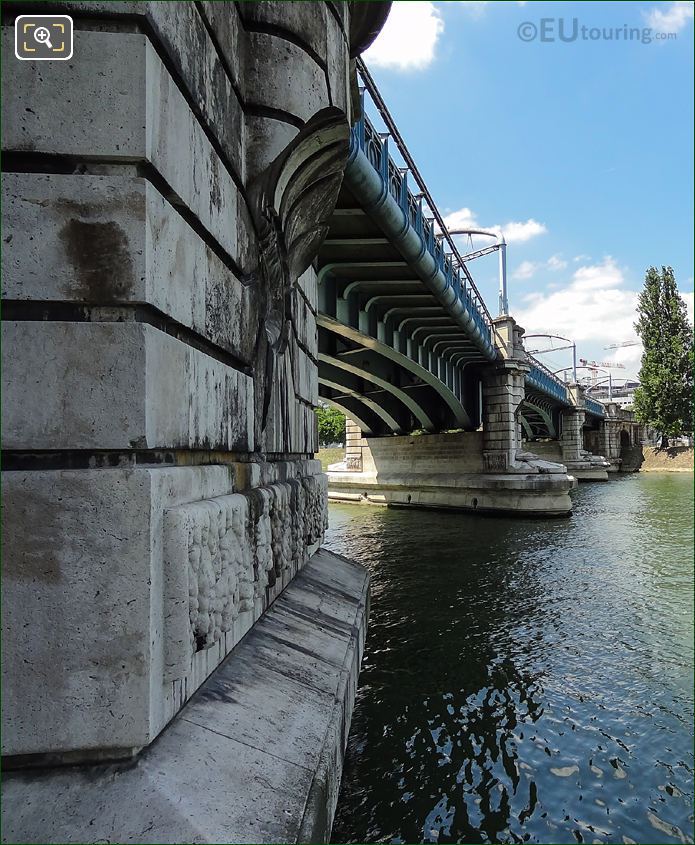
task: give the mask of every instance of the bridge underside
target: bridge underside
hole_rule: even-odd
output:
[[[408,432],[419,429],[431,432],[453,429],[475,430],[480,424],[480,368],[488,361],[366,212],[358,204],[347,186],[343,185],[330,228],[319,255],[319,396],[354,419],[366,434],[376,435]]]
[[[532,390],[527,384],[525,399],[521,406],[519,414],[523,434],[525,439],[529,441],[547,438],[558,438],[560,431],[560,422],[561,406],[539,392]]]

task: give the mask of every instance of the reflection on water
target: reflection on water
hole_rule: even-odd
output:
[[[575,514],[568,520],[509,520],[458,514],[332,505],[327,546],[366,564],[372,573],[372,605],[369,633],[333,835],[333,842],[640,842],[692,842],[693,825],[693,571],[692,476],[647,474],[582,486],[575,494]]]

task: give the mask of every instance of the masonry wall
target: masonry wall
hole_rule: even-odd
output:
[[[67,12],[74,17],[75,47],[70,62],[21,62],[13,59],[13,3],[3,4],[3,417],[5,534],[3,600],[3,753],[12,757],[52,753],[65,759],[127,756],[151,741],[301,568],[321,542],[326,521],[326,481],[312,455],[317,448],[316,283],[307,231],[318,229],[340,181],[349,128],[349,23],[346,3],[81,2],[21,5],[21,11]],[[320,166],[328,181],[302,205],[301,188],[294,190],[300,216],[271,215],[281,183],[305,185],[281,155],[307,136],[318,152],[330,133],[332,147]],[[284,237],[288,264],[277,267],[276,239]],[[324,122],[324,134],[307,135],[317,114]]]
[[[383,481],[390,477],[401,477],[416,474],[424,476],[443,474],[447,475],[454,474],[479,473],[483,471],[483,432],[457,432],[449,433],[413,436],[397,436],[366,439],[367,448],[362,449],[362,468],[365,473],[375,472],[377,478]]]

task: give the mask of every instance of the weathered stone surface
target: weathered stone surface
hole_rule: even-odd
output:
[[[305,296],[296,288],[292,297],[292,322],[297,339],[311,357],[316,361],[318,360],[318,331],[314,312],[310,308]]]
[[[302,48],[279,36],[261,32],[248,32],[247,37],[247,48],[245,70],[245,90],[248,103],[257,104],[287,112],[303,121],[308,121],[319,110],[330,105],[324,71]],[[288,74],[288,67],[292,68],[292,75]]]
[[[76,743],[85,748],[123,748],[147,742],[147,724],[142,722],[142,705],[149,699],[149,666],[151,659],[149,636],[149,590],[146,585],[150,578],[149,519],[150,502],[148,473],[100,472],[90,479],[84,473],[5,473],[4,490],[5,521],[3,615],[5,654],[3,665],[3,740],[5,753],[29,753],[52,749],[69,749]],[[92,577],[93,570],[100,573],[96,582]]]
[[[145,35],[75,30],[75,52],[81,59],[72,66],[58,61],[37,72],[29,62],[13,62],[3,77],[3,96],[9,118],[3,122],[3,149],[95,158],[117,162],[146,161],[151,163],[186,207],[239,265],[247,265],[251,232],[237,222],[241,219],[237,187]],[[12,51],[13,29],[4,27],[4,50]],[[55,91],[80,91],[80,97],[55,97]],[[25,101],[33,103],[30,112],[23,107]]]
[[[152,184],[141,178],[91,175],[29,174],[3,173],[2,223],[5,239],[2,257],[3,298],[22,300],[69,301],[95,305],[146,303],[247,363],[252,360],[256,337],[248,328],[255,323],[255,297],[253,288],[243,285]]]
[[[317,275],[313,267],[309,267],[303,274],[298,277],[297,284],[311,309],[316,313],[318,306],[318,292]]]
[[[350,113],[350,82],[348,58],[345,52],[345,36],[336,20],[331,14],[327,12],[326,16],[327,66],[327,73],[330,86],[330,95],[332,103],[342,109],[347,113]]]
[[[301,42],[314,52],[321,61],[327,62],[326,43],[327,19],[331,17],[324,3],[306,2],[293,2],[289,8],[267,0],[259,2],[241,4],[239,8],[246,28],[252,30],[259,25],[272,28],[277,32],[286,32]]]
[[[2,126],[2,147],[7,150],[89,155],[101,158],[140,158],[144,151],[147,106],[145,96],[133,97],[133,90],[142,89],[146,73],[145,36],[78,31],[74,33],[74,62],[43,62],[39,69],[31,62],[10,62],[3,73],[2,92],[6,118]],[[13,53],[14,27],[2,27],[3,51],[7,56]],[[64,92],[62,96],[56,96],[57,91]]]
[[[270,610],[162,735],[133,765],[90,766],[31,773],[5,773],[3,780],[3,842],[263,842],[326,841],[330,832],[364,640],[368,601],[368,576],[363,568],[323,551],[316,554]]]
[[[318,370],[315,364],[293,337],[290,342],[289,351],[293,368],[293,377],[296,395],[308,403],[314,405],[318,405]]]
[[[235,495],[233,467],[210,466],[5,473],[4,498],[7,529],[4,546],[3,640],[13,645],[3,665],[3,754],[25,754],[99,751],[106,757],[118,750],[136,749],[150,742],[295,576],[321,541],[327,520],[325,475],[302,477]]]
[[[253,450],[253,383],[250,377],[149,325],[137,323],[2,322],[4,387],[3,426],[5,448],[28,449],[218,448],[233,451]]]
[[[246,118],[247,158],[247,167],[246,171],[249,181],[255,177],[271,164],[273,160],[277,157],[298,134],[299,129],[294,125],[275,118],[265,116],[261,117],[250,114]]]
[[[165,3],[150,0],[147,4],[147,16],[155,32],[159,42],[169,55],[191,99],[199,109],[205,123],[217,141],[232,169],[241,181],[245,181],[245,118],[234,85],[239,86],[239,61],[238,12],[233,2],[207,4],[206,17],[215,21],[224,16],[224,63],[221,62],[196,4],[187,2]],[[220,6],[218,11],[210,10],[210,5]]]
[[[232,81],[238,88],[242,88],[241,69],[245,52],[245,37],[240,21],[236,4],[232,2],[219,2],[219,0],[202,0],[200,7],[204,18],[207,22],[215,37],[223,56]]]
[[[119,19],[136,17],[149,24],[160,47],[174,67],[187,95],[197,106],[205,123],[222,149],[231,167],[240,179],[244,180],[245,140],[245,127],[243,110],[233,87],[240,87],[239,68],[241,44],[237,11],[233,2],[208,3],[203,18],[193,2],[164,3],[157,0],[131,0],[119,2],[100,2],[96,0],[60,0],[52,3],[52,10],[68,13],[79,22],[79,17],[107,16],[101,18],[101,30],[108,32],[110,27],[116,28]],[[206,19],[219,31],[219,42],[225,62],[221,63],[206,27]],[[24,2],[22,10],[40,10],[41,2]]]
[[[161,623],[151,619],[152,589],[161,589],[162,572],[150,543],[154,511],[162,503],[153,498],[152,474],[167,473],[169,501],[182,495],[213,496],[231,489],[231,471],[223,466],[172,470],[107,470],[4,473],[4,537],[3,638],[6,648],[3,664],[3,754],[25,754],[74,749],[116,749],[144,745],[152,736],[149,705],[153,678],[161,674]]]

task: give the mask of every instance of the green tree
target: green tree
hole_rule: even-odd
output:
[[[344,442],[345,434],[345,416],[337,410],[321,403],[315,410],[318,421],[319,442],[322,447],[331,444]]]
[[[637,322],[635,327],[644,347],[639,378],[640,386],[635,393],[634,409],[639,420],[655,429],[662,435],[661,448],[666,448],[670,437],[693,431],[693,329],[688,320],[685,303],[679,294],[672,267],[662,267],[661,273],[653,266],[646,273],[644,288],[639,297]]]

